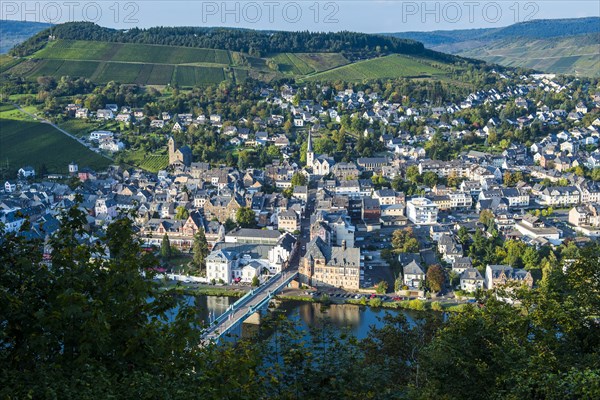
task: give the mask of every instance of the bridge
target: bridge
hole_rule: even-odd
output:
[[[210,341],[219,342],[223,337],[229,333],[233,333],[247,318],[264,308],[277,293],[297,277],[299,271],[295,270],[285,270],[275,275],[262,285],[253,289],[234,303],[221,315],[212,322],[202,336],[203,341]]]

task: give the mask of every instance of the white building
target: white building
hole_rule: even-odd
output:
[[[467,268],[460,276],[460,287],[462,291],[469,292],[475,292],[476,290],[484,288],[484,279],[476,268]]]
[[[237,266],[237,255],[233,252],[225,250],[212,251],[206,258],[207,278],[210,282],[214,279],[216,281],[222,281],[228,284],[232,282],[232,271],[235,266]]]
[[[408,219],[412,222],[417,225],[424,225],[433,224],[437,223],[438,210],[438,206],[430,200],[426,198],[414,198],[407,201],[406,210],[406,215]]]
[[[33,167],[29,166],[26,166],[19,169],[18,172],[19,177],[26,178],[31,178],[35,177],[35,170]]]

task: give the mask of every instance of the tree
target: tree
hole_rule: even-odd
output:
[[[537,250],[532,246],[528,246],[524,252],[522,258],[523,265],[526,270],[539,269],[539,254]]]
[[[458,238],[460,242],[463,246],[467,246],[470,240],[470,236],[468,230],[465,226],[461,226],[458,231],[457,234]]]
[[[299,172],[295,172],[292,177],[291,182],[292,187],[299,186],[306,186],[307,182],[306,176],[303,173]]]
[[[407,228],[405,229],[399,229],[395,231],[392,235],[392,247],[396,253],[415,253],[419,251],[419,243],[414,234],[412,228]]]
[[[251,227],[255,226],[255,214],[253,210],[248,207],[240,207],[236,212],[236,222],[241,226],[245,228]]]
[[[494,215],[492,211],[488,209],[485,209],[480,212],[479,219],[480,222],[485,225],[488,230],[494,225],[495,219]]]
[[[47,243],[52,249],[51,261],[42,259],[42,241],[9,234],[3,235],[0,245],[0,306],[2,312],[0,332],[0,398],[49,398],[60,392],[59,397],[88,399],[117,398],[125,399],[139,397],[139,393],[155,398],[169,397],[168,393],[203,382],[190,396],[204,398],[226,398],[232,387],[221,378],[228,369],[240,374],[252,367],[255,350],[230,358],[231,351],[213,346],[200,346],[201,328],[198,323],[196,311],[177,294],[177,289],[162,288],[153,280],[158,262],[154,254],[144,251],[134,233],[132,219],[125,217],[116,219],[95,243],[80,240],[86,233],[86,214],[76,206],[60,214],[60,224]],[[264,397],[258,390],[260,384],[253,379],[240,385],[250,398]],[[174,309],[179,311],[166,317],[166,312]],[[110,248],[110,258],[104,251]]]
[[[438,178],[437,174],[431,171],[427,171],[423,173],[422,178],[423,182],[426,186],[431,187],[435,186],[438,182]]]
[[[260,284],[259,278],[256,276],[255,275],[252,279],[251,284],[252,287],[258,287]]]
[[[193,249],[192,247],[193,255],[193,262],[195,266],[199,269],[205,268],[205,257],[209,254],[208,245],[205,234],[204,229],[200,229],[194,236]]]
[[[180,220],[187,220],[187,219],[189,216],[189,211],[183,206],[179,206],[176,208],[176,212],[175,219]]]
[[[383,294],[387,293],[388,288],[388,284],[387,281],[381,280],[376,286],[376,292],[379,294]]]
[[[419,170],[417,166],[413,165],[411,165],[406,169],[405,176],[406,180],[407,180],[415,184],[419,182]]]
[[[430,289],[434,292],[439,292],[444,286],[446,279],[446,275],[444,269],[438,264],[434,264],[429,267],[426,274],[426,279],[428,283]]]
[[[161,256],[164,261],[168,261],[171,258],[172,252],[168,235],[165,233],[162,239],[161,246]]]

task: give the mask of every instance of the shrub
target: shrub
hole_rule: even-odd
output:
[[[376,297],[369,300],[369,306],[374,307],[381,307],[382,303],[382,301],[380,298]]]
[[[442,305],[438,302],[434,302],[432,303],[431,304],[431,309],[435,311],[442,311]]]
[[[425,310],[426,306],[425,308],[426,305],[424,301],[417,299],[413,299],[415,300],[410,300],[408,303],[408,305],[410,309],[419,310]]]

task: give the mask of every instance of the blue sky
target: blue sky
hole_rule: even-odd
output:
[[[530,19],[600,16],[600,1],[559,1],[551,0],[529,1],[500,0],[492,1],[420,1],[352,0],[330,1],[298,0],[292,1],[269,0],[215,1],[146,0],[130,1],[104,0],[19,1],[0,0],[0,19],[24,20],[56,23],[71,20],[88,20],[104,26],[125,28],[132,27],[173,26],[229,26],[233,27],[276,30],[305,30],[332,31],[347,30],[373,33],[379,32],[426,31],[445,29],[462,29],[504,26]]]

